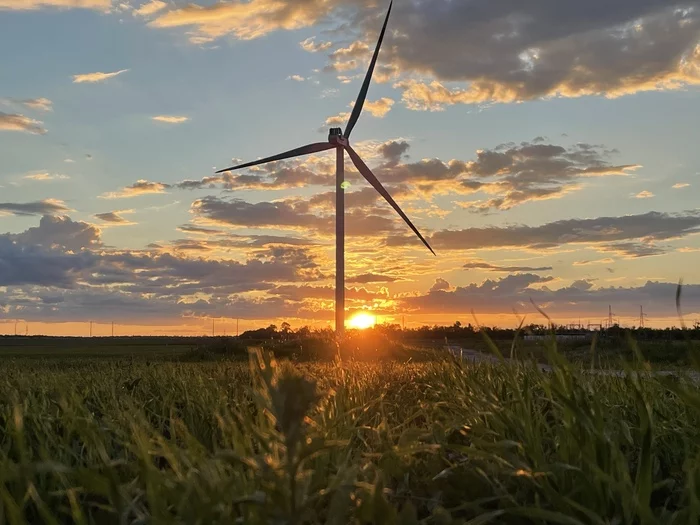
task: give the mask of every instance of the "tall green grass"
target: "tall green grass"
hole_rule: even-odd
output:
[[[0,372],[0,523],[111,523],[396,524],[436,523],[687,524],[700,521],[700,393],[690,381],[629,374],[624,377],[594,376],[572,365],[550,347],[551,374],[528,365],[467,365],[452,359],[418,363],[342,361],[294,364],[276,361],[267,351],[254,350],[248,363],[232,361],[174,362],[121,359],[3,361]]]

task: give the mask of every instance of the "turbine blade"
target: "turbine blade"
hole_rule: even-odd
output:
[[[350,145],[345,147],[354,164],[367,181],[375,188],[403,219],[428,249],[435,255],[436,255],[433,249],[394,200],[388,192],[382,185],[376,177]]]
[[[216,171],[217,174],[221,173],[272,162],[323,151],[335,148],[337,146],[328,142],[324,142],[322,143],[314,143],[259,160],[231,167],[222,170]]]
[[[384,37],[393,3],[393,0],[392,0],[382,29],[380,35],[376,48],[357,100],[354,106],[343,137],[349,138],[350,135],[358,120],[363,108],[373,73]]]

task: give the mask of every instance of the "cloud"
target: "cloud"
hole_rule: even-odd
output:
[[[685,188],[690,186],[690,184],[688,183],[677,183],[672,186],[672,189],[680,189]]]
[[[206,38],[211,39],[230,34],[241,40],[248,40],[258,38],[278,29],[295,30],[310,26],[330,13],[334,6],[316,0],[304,1],[252,0],[248,2],[223,2],[207,6],[193,4],[161,14],[148,24],[153,27],[162,28],[194,26],[191,38]],[[313,41],[306,46],[313,49]]]
[[[393,140],[383,143],[379,147],[379,152],[386,161],[394,165],[398,163],[401,159],[406,154],[410,147],[408,142],[402,140],[400,141]]]
[[[330,126],[343,126],[348,121],[350,116],[350,112],[342,112],[337,115],[329,117],[325,120],[325,125]]]
[[[624,176],[640,166],[633,164],[611,164],[608,159],[616,152],[603,146],[581,143],[567,148],[538,141],[503,144],[491,149],[477,151],[476,161],[451,160],[447,162],[436,159],[425,159],[412,163],[400,163],[400,157],[404,156],[409,146],[405,141],[390,141],[379,146],[378,152],[386,161],[373,170],[383,183],[394,184],[410,184],[418,196],[459,193],[467,195],[483,192],[491,197],[486,199],[466,201],[455,201],[457,206],[479,212],[489,212],[495,210],[507,210],[527,202],[558,198],[579,190],[591,179],[609,176]]]
[[[129,198],[147,194],[154,194],[164,193],[170,186],[170,185],[158,182],[151,182],[141,179],[135,183],[116,192],[109,192],[101,195],[98,197],[108,199],[125,198]]]
[[[303,82],[306,80],[303,76],[295,74],[288,77],[287,78],[288,80],[292,80],[298,82]]]
[[[137,9],[132,12],[136,16],[142,16],[144,17],[149,16],[165,8],[168,4],[160,0],[151,0],[143,4]]]
[[[153,117],[152,116],[152,120],[165,123],[174,124],[178,124],[183,123],[189,120],[189,117],[183,116],[158,115]]]
[[[314,37],[312,37],[300,42],[301,48],[308,52],[313,53],[319,52],[327,50],[333,46],[333,43],[331,42],[316,43]]]
[[[430,292],[449,290],[451,287],[449,283],[449,282],[442,278],[437,278],[434,283],[430,289]]]
[[[68,254],[62,251],[47,249],[33,245],[26,245],[12,241],[7,235],[0,235],[0,286],[37,285],[64,288],[73,286],[77,274],[92,264],[92,258],[87,254]]]
[[[8,238],[17,243],[41,247],[53,250],[63,250],[75,253],[87,249],[98,248],[102,246],[100,229],[93,225],[82,221],[73,221],[70,217],[46,215],[41,218],[39,226],[30,228],[19,234],[5,234]]]
[[[395,102],[393,99],[385,97],[380,99],[373,102],[371,101],[366,101],[364,107],[363,105],[363,110],[369,112],[373,116],[378,118],[382,118],[386,116],[393,106]],[[354,103],[352,105],[354,108]]]
[[[636,197],[634,198],[641,199],[651,198],[655,195],[651,192],[646,190],[640,192],[633,196]]]
[[[98,72],[82,74],[74,75],[73,78],[73,83],[93,83],[102,82],[109,79],[126,72],[130,70],[127,69],[123,69],[118,71],[106,73],[102,72]]]
[[[496,280],[486,280],[480,284],[475,283],[448,291],[431,291],[424,295],[403,298],[397,307],[398,311],[409,311],[413,314],[469,315],[472,310],[477,314],[500,314],[515,309],[521,313],[530,313],[539,316],[530,303],[530,298],[552,316],[554,320],[583,315],[598,319],[607,314],[608,304],[615,304],[618,312],[626,311],[638,317],[639,305],[644,305],[645,310],[658,317],[676,317],[675,296],[677,283],[650,281],[639,287],[595,287],[590,281],[584,280],[575,281],[568,286],[553,290],[546,285],[554,279],[530,274],[519,274]],[[700,312],[700,285],[686,285],[683,290],[684,310],[690,312]]]
[[[211,196],[195,200],[191,207],[191,211],[199,221],[238,228],[255,228],[291,230],[299,230],[315,239],[319,236],[331,236],[335,231],[334,212],[322,206],[316,206],[317,201],[292,198],[270,202],[251,203],[237,198],[226,200]],[[346,214],[346,235],[353,236],[375,237],[404,228],[400,219],[391,213],[391,209],[386,206],[381,209],[352,209],[349,205]]]
[[[124,214],[134,213],[134,210],[117,210],[119,211],[114,211],[95,214],[94,216],[99,219],[113,225],[133,225],[138,224],[130,221],[122,216]]]
[[[463,269],[481,269],[493,272],[507,272],[511,273],[520,272],[529,272],[552,271],[552,266],[540,267],[514,266],[500,266],[481,261],[476,261],[474,262],[470,262],[463,265]]]
[[[15,215],[50,215],[63,213],[70,210],[63,201],[55,199],[44,199],[46,200],[23,203],[0,203],[0,214],[5,213],[9,213]]]
[[[43,8],[71,9],[76,8],[99,10],[105,12],[109,10],[111,6],[111,0],[0,0],[0,11],[5,10],[35,10]]]
[[[396,33],[406,36],[389,43],[386,61],[396,65],[405,75],[416,73],[429,77],[427,81],[408,79],[395,84],[403,93],[404,101],[409,108],[438,110],[447,105],[520,101],[552,96],[573,97],[596,95],[615,97],[643,91],[673,89],[700,82],[700,50],[697,46],[700,17],[697,2],[685,0],[624,0],[612,3],[602,0],[593,0],[587,4],[538,0],[517,4],[505,2],[452,2],[448,0],[437,0],[429,3],[410,3],[399,8],[393,22]]]
[[[545,250],[572,244],[587,245],[599,250],[624,248],[638,252],[644,249],[662,249],[655,246],[656,242],[681,238],[694,234],[700,233],[700,210],[671,214],[672,213],[651,212],[643,214],[617,217],[602,217],[590,219],[566,219],[535,226],[520,225],[501,227],[468,228],[459,230],[443,230],[435,233],[427,239],[436,250],[476,250],[483,249],[516,248],[532,250]],[[390,246],[414,244],[414,239],[408,236],[388,237],[387,242]],[[626,246],[619,243],[635,242]]]
[[[347,283],[361,284],[380,283],[388,283],[397,281],[399,279],[391,276],[378,274],[368,273],[359,275],[345,278]]]
[[[0,112],[0,130],[11,131],[17,131],[26,132],[34,134],[44,134],[48,131],[43,127],[42,122],[32,119],[20,114],[11,114]]]
[[[45,172],[40,172],[38,173],[28,174],[22,177],[23,179],[35,181],[46,181],[63,180],[67,180],[71,178],[67,175]]]
[[[595,260],[589,260],[575,261],[572,266],[583,266],[597,264],[611,264],[615,262],[614,259],[610,258],[605,258],[601,259]]]
[[[611,3],[607,0],[592,0],[586,3],[561,2],[554,4],[549,0],[536,0],[522,3],[506,2],[435,0],[430,2],[406,2],[396,6],[377,70],[377,81],[398,80],[395,85],[402,93],[404,104],[413,109],[440,109],[447,105],[521,101],[549,97],[577,97],[595,95],[614,97],[651,90],[670,90],[700,83],[700,50],[698,43],[700,16],[697,0],[622,0]],[[243,40],[258,38],[275,31],[291,31],[328,21],[336,25],[330,30],[351,44],[331,52],[326,70],[347,71],[360,67],[369,55],[368,45],[374,42],[384,13],[374,1],[356,0],[340,4],[319,0],[252,0],[248,2],[228,1],[204,6],[195,4],[162,12],[149,25],[158,28],[186,27],[192,42],[208,41],[228,35]],[[302,48],[311,52],[327,51],[334,47],[330,42],[318,43],[312,38],[301,43]]]
[[[46,321],[82,319],[89,312],[91,316],[142,321],[167,318],[169,323],[181,317],[217,314],[249,317],[252,313],[260,318],[276,314],[293,315],[307,308],[304,297],[291,306],[288,300],[259,294],[287,283],[309,283],[327,278],[320,271],[314,256],[305,247],[276,244],[267,245],[265,240],[250,238],[248,246],[252,248],[246,259],[239,261],[226,259],[191,257],[180,254],[165,253],[160,250],[119,250],[102,245],[100,229],[93,225],[65,217],[44,216],[38,225],[18,234],[0,234],[0,286],[4,286],[0,318],[16,317]],[[59,295],[63,299],[59,310],[55,300],[44,300]],[[256,298],[237,295],[255,292]]]
[[[6,99],[0,99],[0,103],[4,103],[8,105],[21,106],[31,110],[49,112],[53,110],[52,105],[52,101],[46,98],[21,99],[11,98]]]
[[[196,200],[192,205],[192,210],[196,215],[204,217],[215,223],[243,227],[302,228],[312,230],[328,230],[330,226],[329,219],[319,217],[309,212],[307,203],[299,201],[285,201],[250,203],[240,199],[223,200],[216,197],[206,197]]]
[[[385,97],[375,101],[366,101],[362,110],[377,118],[382,118],[386,116],[394,104],[394,100]],[[329,117],[325,120],[325,125],[331,125],[342,126],[347,122],[350,116],[350,112],[342,112],[337,115]],[[354,100],[350,105],[350,107],[354,107],[355,103]]]

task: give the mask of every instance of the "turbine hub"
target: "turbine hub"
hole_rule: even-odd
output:
[[[347,139],[343,136],[341,128],[331,128],[329,132],[329,137],[328,139],[330,143],[340,145],[347,145],[348,143]]]

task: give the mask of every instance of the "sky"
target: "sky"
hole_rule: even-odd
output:
[[[216,176],[213,172],[242,160],[252,160],[312,142],[326,141],[329,127],[345,127],[389,4],[372,0],[237,0],[191,4],[179,1],[0,0],[0,333],[88,334],[109,335],[113,321],[121,334],[188,334],[232,331],[280,322],[318,327],[332,326],[334,269],[334,152],[324,153]],[[700,0],[530,0],[396,0],[365,109],[352,135],[352,144],[434,248],[434,257],[346,159],[346,238],[347,317],[366,310],[379,320],[415,326],[456,322],[511,326],[520,321],[544,323],[533,302],[558,323],[602,323],[611,308],[616,322],[638,326],[642,309],[647,326],[678,325],[675,298],[677,283],[683,278],[683,313],[689,325],[700,318],[700,149],[697,144],[700,109]]]

